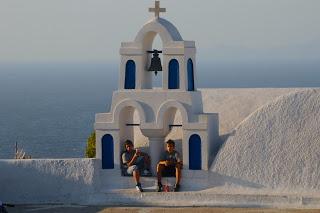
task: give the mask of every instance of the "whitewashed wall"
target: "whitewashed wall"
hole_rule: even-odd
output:
[[[66,159],[52,160],[46,159],[48,160],[0,160],[0,197],[4,202],[19,203],[74,203],[86,202],[89,195],[95,192],[95,188],[99,182],[95,173],[99,165],[96,160],[88,159]]]

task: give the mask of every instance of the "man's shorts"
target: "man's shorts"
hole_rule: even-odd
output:
[[[162,171],[162,176],[167,177],[175,177],[176,175],[176,169],[175,165],[171,165],[169,166],[165,166],[165,167]]]
[[[143,156],[139,156],[136,161],[136,164],[131,166],[127,168],[127,173],[128,175],[132,175],[134,171],[140,171],[140,172],[144,170],[144,158]]]

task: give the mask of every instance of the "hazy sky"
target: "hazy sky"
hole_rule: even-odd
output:
[[[161,15],[176,25],[185,40],[196,40],[198,52],[198,60],[207,61],[211,60],[228,62],[237,61],[289,61],[307,62],[320,60],[320,0],[162,0],[160,5],[167,8],[167,13]],[[118,62],[120,57],[118,53],[121,41],[132,41],[143,24],[154,16],[148,12],[148,7],[154,6],[154,1],[150,0],[0,0],[0,62],[18,63],[49,62]]]

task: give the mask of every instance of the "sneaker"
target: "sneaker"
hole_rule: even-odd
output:
[[[157,192],[162,192],[162,187],[164,186],[160,183],[158,183],[157,190]]]
[[[180,185],[178,184],[176,184],[173,190],[175,192],[179,192],[180,190]]]
[[[140,183],[139,182],[136,186],[136,190],[139,192],[143,192],[143,190]]]

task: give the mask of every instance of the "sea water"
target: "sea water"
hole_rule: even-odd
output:
[[[112,92],[118,88],[118,65],[113,64],[11,64],[0,64],[0,158],[14,158],[15,143],[33,158],[64,158],[83,157],[87,138],[93,130],[95,113],[105,112],[109,111]],[[274,87],[320,87],[320,63],[275,63],[204,63],[197,66],[196,81],[198,88],[239,88]],[[161,72],[153,82],[157,86],[161,85]]]

